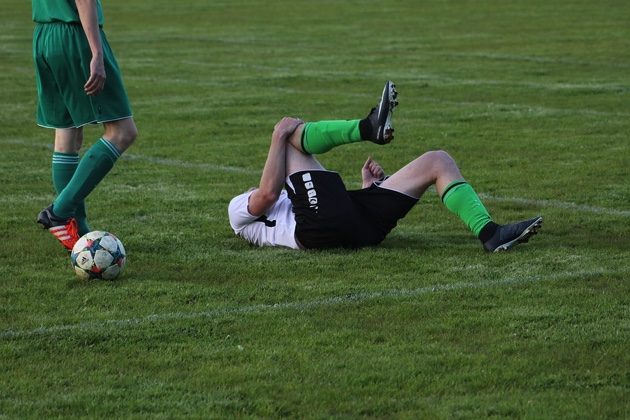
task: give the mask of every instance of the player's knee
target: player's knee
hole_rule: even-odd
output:
[[[127,128],[126,129],[123,137],[123,141],[127,147],[134,143],[138,135],[138,131],[136,126],[134,124]]]
[[[446,151],[442,150],[438,150],[430,152],[434,155],[434,159],[436,160],[442,164],[450,164],[455,161],[453,159]]]
[[[291,118],[286,116],[278,120],[274,126],[273,134],[274,133],[279,132],[281,129],[281,124],[285,119],[289,118]]]
[[[76,153],[80,153],[79,152],[82,147],[84,138],[83,134],[83,130],[79,130],[81,131],[78,131],[75,137],[74,144],[75,150],[76,148]]]
[[[137,129],[134,123],[126,124],[111,129],[106,132],[109,141],[113,143],[121,152],[125,150],[132,145],[137,137],[138,133]]]
[[[134,131],[129,131],[121,134],[118,138],[116,143],[120,150],[124,151],[125,150],[131,146],[134,142],[137,136],[137,130],[132,130]]]
[[[435,173],[438,174],[450,168],[455,164],[454,160],[446,151],[442,150],[435,150],[424,153],[422,157],[428,161],[430,167],[432,167]]]

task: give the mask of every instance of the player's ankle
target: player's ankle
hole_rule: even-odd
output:
[[[374,136],[372,124],[368,117],[365,118],[359,121],[359,126],[360,136],[362,140],[371,140]]]
[[[483,243],[487,242],[489,240],[493,237],[500,225],[492,221],[489,221],[481,230],[478,236],[479,240]]]

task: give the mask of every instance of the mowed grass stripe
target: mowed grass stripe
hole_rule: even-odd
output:
[[[115,329],[137,326],[149,326],[169,321],[190,320],[205,318],[219,318],[231,315],[239,315],[260,314],[273,311],[294,311],[301,312],[323,307],[362,303],[382,299],[404,300],[431,293],[437,293],[454,291],[466,289],[487,289],[497,287],[517,286],[546,281],[559,281],[567,279],[584,278],[605,275],[625,275],[628,271],[591,270],[522,277],[517,276],[500,279],[475,282],[462,282],[451,284],[438,284],[412,289],[398,289],[361,293],[354,293],[304,301],[288,302],[229,307],[208,311],[186,313],[182,312],[155,314],[139,317],[107,320],[74,324],[56,325],[26,330],[6,330],[0,333],[0,339],[16,339],[56,334]]]
[[[595,82],[585,83],[552,83],[490,79],[469,79],[414,72],[412,76],[408,73],[391,72],[390,77],[401,86],[410,86],[430,82],[435,86],[463,87],[472,86],[525,88],[530,91],[540,90],[561,91],[572,91],[582,93],[595,92],[626,93],[630,92],[630,86],[619,83],[599,83]],[[241,75],[236,78],[223,79],[214,77],[210,79],[180,78],[164,77],[160,78],[160,85],[189,85],[211,87],[216,87],[235,84],[245,81],[259,81],[262,75]],[[327,80],[336,80],[342,77],[354,77],[362,75],[351,71],[321,70],[313,71],[305,70],[301,72],[303,77],[309,76]],[[292,75],[293,70],[288,68],[284,69],[280,68],[268,69],[263,66],[256,66],[250,70],[267,70],[271,72],[264,77],[271,79],[288,77]],[[131,76],[127,79],[139,82],[154,82],[154,78],[143,76]],[[353,95],[363,97],[367,95],[366,94]],[[196,98],[207,101],[206,97]],[[325,89],[320,89],[320,92],[325,92]]]
[[[534,116],[545,116],[549,117],[562,116],[572,118],[578,115],[589,117],[630,117],[630,112],[614,112],[580,108],[566,108],[539,106],[534,106],[525,104],[503,103],[483,101],[454,101],[428,95],[423,95],[419,100],[426,102],[448,105],[458,108],[479,108],[486,110],[508,111],[520,114],[530,114]],[[184,104],[207,103],[208,99],[204,97],[193,97],[171,96],[161,98],[159,104]],[[590,90],[595,91],[608,90],[625,93],[630,92],[630,86],[610,85],[606,87],[602,85],[582,85],[581,87],[565,88],[569,90],[573,89],[579,91]],[[443,86],[453,86],[476,85],[506,84],[506,82],[498,81],[488,81],[481,83],[472,80],[467,83],[449,84],[444,82]],[[158,103],[152,99],[141,100],[135,101],[136,105],[144,104],[154,106]],[[412,86],[424,83],[427,79],[420,77],[406,84]],[[349,94],[345,97],[371,98],[371,96],[363,94]],[[170,79],[168,83],[176,83],[189,84],[189,81],[178,79]],[[196,108],[187,110],[186,112],[206,113],[206,111]],[[205,82],[193,82],[194,86]],[[557,90],[563,89],[557,86]],[[320,93],[326,92],[320,89]]]
[[[460,58],[492,60],[495,61],[502,61],[525,62],[549,64],[562,66],[566,65],[585,66],[599,68],[630,68],[629,64],[623,62],[599,61],[591,61],[574,59],[566,57],[550,56],[533,56],[514,54],[479,52],[472,53],[470,52],[444,52],[428,51],[423,53],[428,55],[445,57],[449,58],[456,57]]]
[[[627,157],[630,114],[627,1],[501,2],[379,2],[285,2],[195,1],[177,9],[165,0],[112,2],[105,5],[106,31],[121,66],[139,128],[139,140],[87,200],[92,224],[120,233],[131,254],[126,276],[117,282],[78,282],[54,237],[37,229],[32,218],[54,196],[50,171],[52,132],[36,128],[29,3],[16,0],[3,1],[0,82],[6,97],[0,148],[4,151],[1,224],[8,239],[1,251],[0,332],[24,334],[1,338],[0,418],[139,416],[231,418],[325,417],[546,418],[629,418],[627,301],[629,282]],[[399,137],[392,148],[356,144],[322,157],[322,162],[351,182],[360,178],[356,171],[369,152],[390,171],[424,151],[442,149],[451,152],[501,223],[540,212],[546,219],[540,236],[511,253],[489,256],[431,192],[378,249],[295,253],[285,249],[256,249],[235,237],[227,222],[227,200],[259,179],[273,125],[283,114],[312,119],[360,117],[374,105],[386,77],[398,83],[401,105],[395,117]],[[100,127],[86,128],[86,148],[101,134]],[[374,36],[385,15],[394,23]],[[1,143],[4,139],[33,142],[27,145]]]
[[[572,118],[578,115],[588,117],[630,117],[630,113],[600,111],[588,109],[568,108],[562,108],[538,106],[510,104],[482,101],[477,102],[467,101],[458,101],[446,100],[429,96],[423,96],[422,100],[427,102],[448,105],[463,108],[481,108],[493,110],[508,111],[519,114],[519,116],[524,113],[534,116],[564,116]]]

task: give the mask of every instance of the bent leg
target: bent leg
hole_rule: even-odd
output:
[[[459,180],[463,178],[459,169],[453,159],[445,151],[430,151],[422,155],[402,168],[379,185],[382,187],[397,191],[418,199],[421,197],[428,187],[435,184],[439,196],[441,196],[447,186],[454,181]]]
[[[291,136],[286,147],[286,174],[287,178],[292,174],[296,172],[308,170],[326,170],[315,157],[303,151],[301,143],[302,136],[306,125],[302,123]]]
[[[361,133],[360,126],[362,125],[360,120],[325,120],[327,121],[307,122],[303,127],[300,144],[300,149],[309,154],[322,154],[337,146],[350,143],[358,142],[363,140]]]
[[[432,151],[424,154],[404,167],[382,183],[381,187],[401,192],[415,198],[420,198],[429,186],[435,184],[437,192],[447,209],[458,216],[478,238],[484,226],[493,221],[491,217],[474,190],[463,178],[460,171],[452,157],[443,151]]]
[[[302,129],[299,143],[293,143],[299,151],[309,154],[322,154],[340,145],[368,140],[378,144],[387,144],[393,139],[393,129],[391,125],[392,112],[397,105],[397,94],[394,83],[387,81],[383,90],[377,106],[372,109],[364,119],[335,120],[324,120],[306,123]]]

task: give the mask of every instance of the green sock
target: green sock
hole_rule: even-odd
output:
[[[79,205],[91,192],[95,187],[106,175],[112,168],[120,153],[111,143],[102,138],[89,149],[88,149],[80,161],[74,174],[66,186],[59,194],[53,204],[53,210],[56,215],[63,218],[75,216]]]
[[[477,237],[482,229],[487,223],[492,221],[491,217],[474,190],[465,180],[459,180],[451,183],[447,186],[442,196],[442,200],[444,204],[450,211],[458,216],[469,228]]]
[[[55,189],[58,194],[64,189],[71,179],[77,169],[79,162],[79,155],[75,153],[71,153],[53,152],[52,163],[52,178]],[[91,231],[91,229],[87,221],[85,205],[84,201],[81,201],[78,205],[75,211],[75,217],[77,221],[79,229],[79,234],[82,235]]]
[[[303,131],[301,140],[302,148],[306,153],[313,154],[322,154],[337,146],[344,144],[362,141],[359,125],[360,120],[331,120],[327,121],[310,122],[306,123]]]

